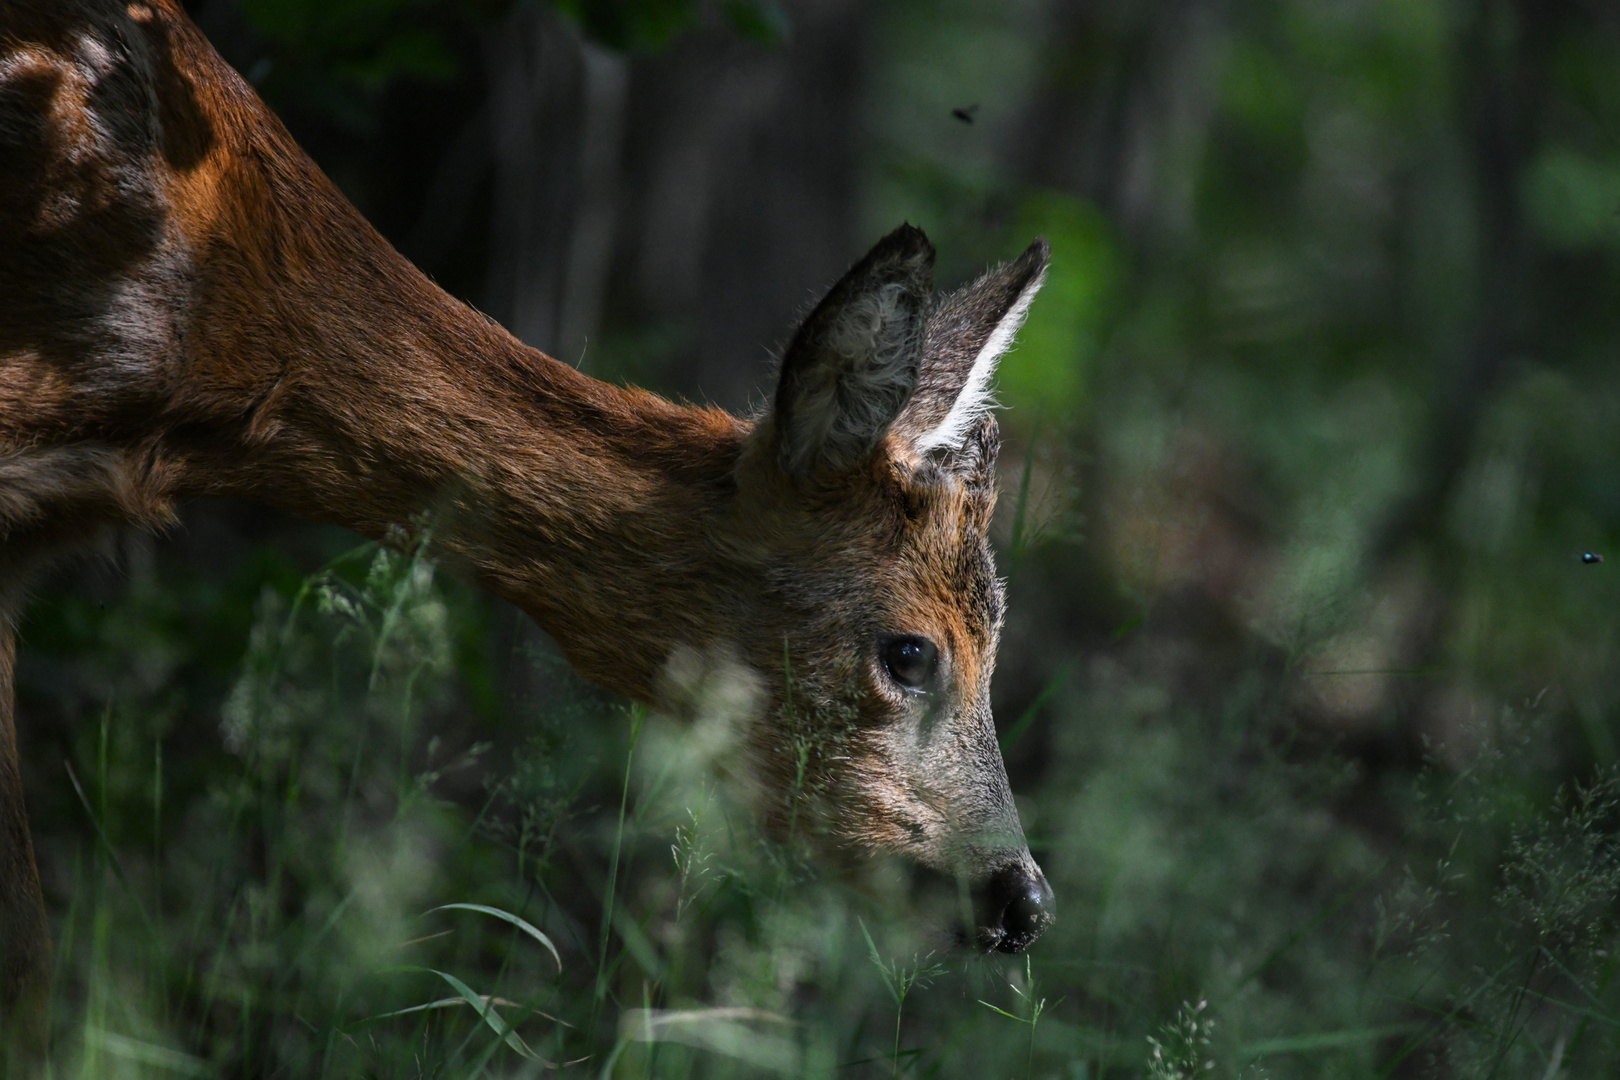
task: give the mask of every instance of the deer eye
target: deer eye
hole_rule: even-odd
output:
[[[892,640],[883,645],[882,658],[887,672],[896,683],[908,689],[921,689],[931,680],[937,665],[938,651],[934,643],[925,638],[916,636],[903,636]]]

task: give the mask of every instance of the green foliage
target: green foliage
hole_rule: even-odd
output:
[[[698,0],[550,0],[553,6],[577,25],[586,36],[610,48],[631,53],[653,52],[667,47],[681,33],[697,23],[702,9]],[[778,47],[788,40],[792,28],[786,11],[777,0],[726,0],[720,6],[725,22],[739,35],[757,44]]]
[[[1215,1068],[1216,1064],[1208,1055],[1215,1022],[1206,1015],[1207,1001],[1200,1000],[1197,1004],[1183,1003],[1172,1020],[1164,1025],[1157,1036],[1148,1036],[1149,1052],[1146,1075],[1151,1080],[1194,1080]]]
[[[466,588],[442,581],[410,538],[342,555],[318,571],[266,549],[211,575],[133,547],[123,595],[59,589],[31,609],[18,676],[39,771],[29,787],[58,924],[54,1075],[535,1076],[545,1061],[605,1076],[1611,1077],[1620,1058],[1619,578],[1620,370],[1613,362],[1620,279],[1620,50],[1571,6],[1420,3],[1193,5],[1210,23],[1163,21],[1169,8],[1073,6],[1073,26],[1030,6],[902,0],[873,9],[862,145],[864,234],[920,221],[939,245],[947,287],[1045,233],[1055,249],[1050,280],[1004,370],[1004,560],[1012,594],[996,704],[1024,824],[1058,895],[1058,920],[1026,959],[947,953],[910,912],[898,874],[857,889],[819,876],[799,844],[765,840],[735,799],[724,686],[686,726],[594,695],[547,648],[508,648],[503,618]],[[368,95],[390,77],[444,74],[414,36],[493,8],[335,1],[247,6],[288,93]],[[632,49],[662,47],[702,12],[695,3],[570,7],[585,32]],[[602,362],[649,377],[699,336],[694,323],[617,327]],[[740,34],[793,46],[775,5],[719,5]]]
[[[370,129],[374,99],[393,79],[446,80],[457,73],[457,59],[444,33],[459,22],[493,15],[508,5],[477,0],[241,0],[241,13],[269,45],[269,55],[248,73],[270,99],[314,107],[347,127],[361,131]]]
[[[699,8],[698,0],[553,0],[553,6],[570,18],[590,37],[612,48],[627,51],[649,51],[664,47],[675,35],[691,26],[697,19]]]
[[[437,5],[430,0],[242,0],[241,11],[258,31],[284,47],[299,52],[309,63],[329,68],[368,87],[376,87],[394,77],[446,78],[454,72],[454,62],[443,41],[415,22]]]
[[[350,129],[367,132],[372,126],[375,101],[388,84],[401,79],[445,81],[459,73],[458,40],[469,30],[503,18],[518,0],[240,0],[241,14],[268,44],[269,54],[248,72],[270,100],[310,106]],[[699,0],[546,0],[588,38],[609,48],[633,54],[660,51],[699,20]],[[726,23],[741,37],[772,48],[786,43],[792,28],[778,0],[726,0],[721,9]]]
[[[945,974],[947,969],[943,964],[929,963],[931,956],[919,958],[914,955],[910,964],[903,964],[896,959],[884,959],[863,922],[861,928],[871,962],[878,972],[895,1009],[894,1040],[890,1055],[895,1078],[901,1076],[900,1038],[906,999],[912,990],[929,988],[934,980]]]
[[[721,9],[729,25],[743,37],[761,45],[778,46],[787,42],[791,34],[791,23],[786,11],[779,0],[725,0]]]
[[[1017,981],[1010,981],[1009,986],[1020,1003],[1023,1015],[1010,1012],[981,999],[978,1003],[999,1015],[1028,1026],[1028,1054],[1025,1061],[1026,1078],[1032,1075],[1036,1034],[1042,1017],[1048,1009],[1048,999],[1037,996],[1032,960],[1026,956],[1023,983],[1021,987]]]
[[[1594,245],[1615,245],[1620,239],[1620,164],[1612,161],[1594,161],[1567,148],[1550,147],[1532,164],[1525,179],[1525,195],[1532,221],[1549,242],[1557,247],[1578,249]]]
[[[855,892],[815,874],[802,856],[763,839],[712,772],[724,749],[707,726],[639,716],[583,693],[522,711],[527,735],[516,752],[445,748],[441,726],[464,707],[452,645],[467,614],[422,556],[422,538],[399,538],[404,550],[367,546],[338,558],[293,588],[262,589],[239,678],[219,695],[227,755],[204,774],[170,772],[151,742],[126,737],[160,701],[132,700],[93,717],[70,771],[84,821],[61,938],[53,1057],[60,1075],[143,1075],[153,1068],[193,1075],[523,1075],[542,1062],[576,1061],[615,1076],[829,1076],[840,1061],[888,1075],[1377,1076],[1406,1062],[1449,1062],[1467,1075],[1544,1069],[1553,1054],[1569,1076],[1604,1075],[1620,1022],[1613,951],[1620,934],[1620,779],[1610,772],[1554,792],[1544,788],[1534,747],[1547,729],[1544,709],[1499,717],[1499,745],[1457,776],[1432,768],[1388,796],[1409,825],[1402,848],[1385,856],[1328,811],[1361,781],[1350,761],[1287,762],[1251,736],[1209,727],[1117,669],[1061,692],[1086,725],[1066,724],[1050,753],[1089,774],[1087,785],[1041,789],[1024,809],[1065,910],[1030,955],[1006,960],[934,953],[896,890]],[[98,616],[117,626],[148,602],[135,590]],[[444,795],[487,771],[489,783],[454,801]]]
[[[1019,336],[1017,350],[1005,359],[998,373],[998,398],[1007,406],[1051,418],[1080,416],[1085,406],[1085,379],[1100,350],[1104,324],[1119,271],[1119,257],[1103,217],[1083,200],[1043,191],[1025,199],[1014,236],[1044,236],[1054,250],[1041,302],[1034,306]]]

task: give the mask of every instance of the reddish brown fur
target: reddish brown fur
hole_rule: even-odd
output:
[[[892,850],[945,870],[965,865],[977,876],[1023,851],[989,721],[988,686],[1001,610],[984,535],[993,499],[987,459],[966,473],[922,458],[893,433],[858,467],[810,477],[784,473],[771,418],[757,424],[595,381],[537,352],[428,282],[358,215],[172,1],[0,0],[0,394],[0,861],[0,911],[7,939],[1,1009],[42,964],[44,944],[10,721],[10,614],[32,565],[110,525],[165,526],[178,499],[199,495],[247,496],[376,538],[426,517],[441,558],[533,616],[593,682],[644,701],[673,705],[665,663],[680,650],[732,656],[761,680],[763,721],[749,735],[769,820],[781,821],[796,761],[795,738],[814,744],[806,790],[832,848],[844,854]],[[894,719],[915,706],[884,680],[872,642],[888,631],[923,634],[941,643],[951,732],[924,770],[898,740]],[[989,828],[1006,834],[999,843],[957,843]],[[799,703],[788,708],[784,642]],[[987,331],[956,343],[969,359]]]

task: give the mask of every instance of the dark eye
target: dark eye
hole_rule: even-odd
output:
[[[895,638],[884,645],[882,655],[884,664],[889,674],[898,684],[909,689],[921,689],[930,681],[937,664],[938,651],[934,643],[925,638],[913,636]]]

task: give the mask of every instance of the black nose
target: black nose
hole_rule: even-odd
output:
[[[985,890],[985,902],[979,930],[980,943],[985,948],[1008,953],[1020,953],[1036,940],[1053,919],[1053,893],[1041,871],[1033,865],[1015,864],[996,871]]]

